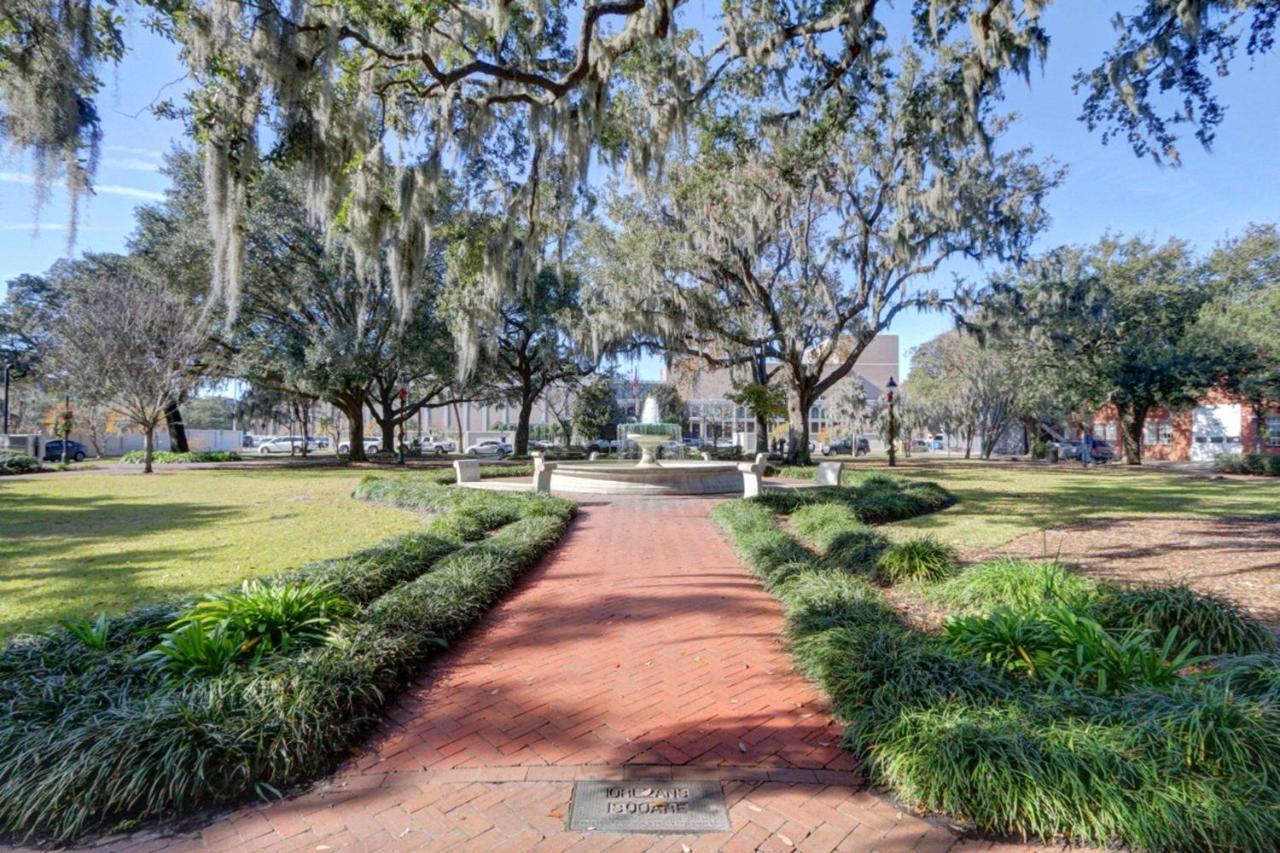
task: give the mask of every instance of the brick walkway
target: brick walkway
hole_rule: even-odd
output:
[[[706,515],[714,502],[707,499],[588,500],[563,543],[462,641],[446,653],[391,709],[384,730],[332,778],[304,796],[238,812],[190,836],[128,839],[136,847],[310,850],[786,850],[946,850],[956,845],[953,834],[894,808],[863,789],[849,755],[837,749],[839,734],[815,690],[795,673],[778,635],[782,617],[777,605],[746,572]],[[732,822],[731,832],[713,835],[580,835],[564,829],[573,779],[722,779]]]

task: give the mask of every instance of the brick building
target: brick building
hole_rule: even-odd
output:
[[[1148,415],[1144,426],[1143,445],[1143,458],[1174,461],[1212,461],[1218,453],[1251,453],[1256,451],[1260,434],[1263,454],[1280,455],[1280,405],[1273,405],[1264,411],[1261,418],[1256,417],[1252,407],[1220,392],[1211,392],[1194,406],[1182,411],[1157,410]],[[1094,422],[1095,435],[1118,445],[1120,440],[1118,419],[1114,408],[1108,407],[1098,412]]]

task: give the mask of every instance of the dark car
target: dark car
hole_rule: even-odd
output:
[[[1081,456],[1082,440],[1073,439],[1056,442],[1059,460],[1072,460],[1079,461]],[[1103,465],[1116,457],[1115,447],[1103,439],[1096,439],[1091,456],[1092,461]]]
[[[43,457],[44,461],[61,462],[63,457],[63,440],[52,440],[45,443]],[[83,461],[87,455],[87,447],[75,441],[67,441],[67,460],[72,461]]]

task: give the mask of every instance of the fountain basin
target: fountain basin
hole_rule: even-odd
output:
[[[731,462],[664,461],[657,465],[616,464],[610,463],[559,463],[551,473],[550,487],[553,492],[567,492],[593,494],[671,495],[687,495],[741,493],[743,489],[743,477],[736,464]]]

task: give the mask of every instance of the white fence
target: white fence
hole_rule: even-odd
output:
[[[240,431],[235,430],[189,429],[186,431],[189,449],[193,451],[242,451]],[[131,451],[140,451],[144,448],[145,438],[141,432],[128,432],[98,436],[98,446],[104,456],[119,456]],[[154,436],[156,450],[170,450],[169,432],[163,427],[156,430]],[[95,447],[86,431],[73,431],[71,437],[93,452]]]

